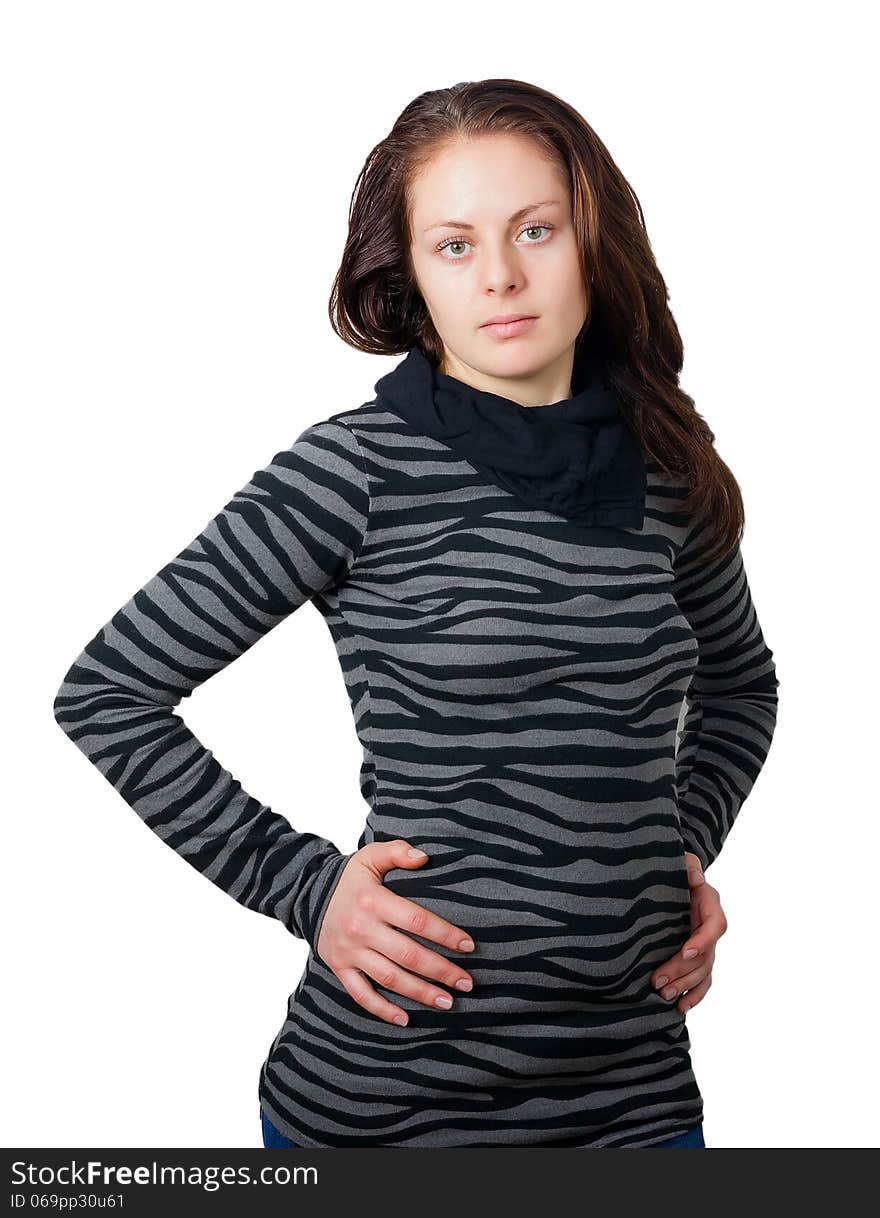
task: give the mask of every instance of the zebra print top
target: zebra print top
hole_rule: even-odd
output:
[[[704,1115],[683,1014],[651,986],[650,975],[691,933],[684,850],[713,862],[764,762],[775,726],[778,680],[754,610],[739,548],[719,563],[703,560],[705,533],[680,511],[681,492],[649,462],[644,527],[587,527],[517,501],[440,441],[424,436],[375,400],[313,424],[238,491],[220,512],[98,631],[66,673],[54,702],[55,720],[147,825],[188,862],[246,907],[278,919],[309,946],[305,968],[259,1073],[259,1104],[284,1135],[302,1147],[641,1147],[692,1129]],[[350,854],[269,808],[244,789],[174,712],[183,699],[309,599],[321,613],[334,639],[363,753],[359,784],[369,812],[358,845],[404,837],[430,855],[421,868],[388,871],[385,885],[472,933],[477,950],[454,956],[475,979],[446,1012],[375,987],[410,1014],[405,1028],[382,1021],[357,1004],[315,951],[324,913]]]

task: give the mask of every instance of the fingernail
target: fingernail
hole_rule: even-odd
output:
[[[452,998],[442,994],[435,999],[435,1005],[445,1009],[452,1007]]]
[[[408,1022],[408,1017],[405,1015],[397,1015],[393,1017],[393,1022],[398,1025],[405,1026]]]
[[[655,988],[661,988],[669,980],[667,976],[664,975],[659,977],[655,983]]]
[[[470,951],[474,950],[475,946],[474,942],[469,939],[463,939],[459,944],[459,950],[466,951]]]
[[[683,958],[688,959],[692,958],[698,954],[697,949],[689,948],[683,952]]]
[[[668,1000],[676,996],[677,992],[676,988],[671,986],[663,992],[663,997]]]
[[[465,979],[460,979],[455,984],[455,988],[461,991],[470,991],[473,987],[472,981]]]
[[[426,852],[416,848],[410,848],[408,851],[408,856],[413,858],[420,857],[427,857]]]

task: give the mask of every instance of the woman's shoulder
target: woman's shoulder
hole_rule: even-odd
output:
[[[344,443],[345,432],[350,438],[349,443],[359,441],[379,427],[388,426],[396,417],[379,404],[375,398],[358,405],[339,410],[315,420],[305,426],[297,440],[303,437],[335,435],[339,441]]]

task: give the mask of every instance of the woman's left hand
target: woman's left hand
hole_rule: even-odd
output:
[[[665,964],[658,966],[652,978],[652,983],[669,1001],[678,996],[677,1009],[683,1014],[702,1000],[711,985],[716,943],[727,930],[727,920],[721,907],[718,891],[706,882],[699,858],[691,852],[685,852],[689,885],[691,893],[691,934],[680,950]]]

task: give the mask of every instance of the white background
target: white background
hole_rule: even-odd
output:
[[[51,705],[65,669],[102,624],[305,425],[371,399],[375,381],[398,360],[354,353],[331,332],[326,305],[344,241],[350,193],[363,161],[412,96],[459,80],[506,76],[529,80],[570,100],[596,130],[637,193],[687,352],[682,378],[742,486],[748,519],[742,547],[757,610],[780,677],[780,716],[769,759],[708,879],[720,890],[731,928],[719,945],[712,989],[688,1017],[709,1148],[862,1147],[877,1145],[877,737],[876,604],[868,586],[876,557],[877,249],[868,4],[371,5],[347,10],[290,3],[29,3],[4,4],[0,40],[2,305],[5,541],[3,622],[4,860],[3,1144],[8,1147],[260,1147],[257,1077],[307,952],[278,922],[244,909],[155,837],[55,724]],[[354,850],[367,810],[356,783],[361,753],[329,631],[308,604],[185,703],[185,720],[252,793],[302,827]]]

